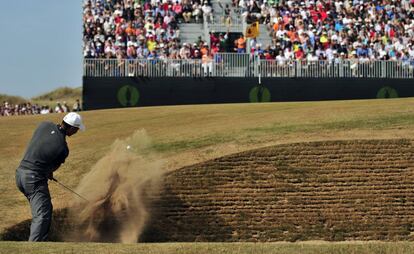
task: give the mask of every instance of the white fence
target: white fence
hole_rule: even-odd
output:
[[[414,78],[414,62],[388,61],[375,61],[359,62],[355,60],[316,61],[311,62],[298,60],[294,61],[284,61],[280,62],[273,60],[261,60],[248,54],[220,53],[214,56],[211,60],[203,63],[201,59],[159,59],[155,60],[141,59],[128,60],[124,59],[120,60],[116,59],[84,59],[84,76],[89,77],[203,77],[207,76],[216,77],[281,77],[314,78]]]

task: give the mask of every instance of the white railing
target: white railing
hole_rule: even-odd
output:
[[[218,53],[209,61],[204,62],[200,59],[159,59],[155,60],[141,59],[128,60],[106,59],[84,59],[84,76],[89,77],[202,77],[206,76],[219,77],[259,77],[259,75],[264,78],[269,77],[326,78],[414,78],[414,62],[388,61],[376,61],[360,62],[353,60],[319,61],[305,61],[297,60],[289,61],[261,60],[249,54]]]
[[[312,78],[414,78],[414,62],[388,61],[381,61],[377,60],[364,62],[359,62],[355,60],[317,61],[292,61],[282,62],[261,60],[261,73],[262,77],[289,77]]]

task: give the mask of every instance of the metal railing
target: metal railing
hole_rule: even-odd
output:
[[[390,61],[381,61],[377,60],[364,62],[360,62],[356,60],[337,60],[333,61],[290,61],[282,62],[261,60],[261,68],[260,73],[262,77],[288,77],[311,78],[414,78],[414,62]]]
[[[84,76],[91,77],[202,77],[206,76],[217,77],[260,77],[319,78],[414,78],[414,61],[409,62],[395,61],[381,61],[377,60],[371,61],[361,62],[354,60],[316,61],[305,61],[299,60],[285,61],[267,60],[259,59],[249,54],[219,53],[213,56],[209,61],[203,61],[200,59],[159,59],[155,60],[143,59],[123,60],[113,59],[84,59],[84,66],[83,68]]]

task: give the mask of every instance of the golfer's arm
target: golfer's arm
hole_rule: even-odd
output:
[[[63,149],[58,157],[55,162],[55,166],[53,167],[53,171],[56,171],[64,162],[65,164],[65,161],[69,154],[69,151],[67,149]]]
[[[52,169],[51,173],[50,173],[48,178],[52,180],[53,178],[53,172],[57,170],[65,161],[66,157],[67,159],[68,154],[69,153],[64,151],[59,157],[56,161],[52,167]]]
[[[54,176],[53,178],[53,172],[57,170],[60,166],[61,164],[58,165],[53,167],[51,172],[49,174],[48,179],[53,180]]]

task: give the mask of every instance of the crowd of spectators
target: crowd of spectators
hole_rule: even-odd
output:
[[[286,1],[270,0],[241,0],[235,3],[241,9],[242,15],[250,23],[256,21],[267,25],[272,41],[272,45],[262,45],[253,41],[251,45],[253,50],[263,51],[263,57],[284,60],[298,59],[313,60],[327,60],[331,61],[338,58],[351,59],[357,59],[361,61],[375,60],[399,60],[405,62],[413,61],[414,57],[414,0],[375,0],[371,1],[363,0],[290,0]]]
[[[195,42],[180,42],[180,34],[179,23],[198,22],[202,19],[213,19],[212,11],[210,0],[149,0],[145,1],[137,0],[85,0],[83,8],[83,30],[84,58],[116,59],[120,60],[125,59],[198,59],[202,60],[204,55],[210,58],[218,51],[227,51],[228,33],[211,33],[211,46],[200,38]]]
[[[268,32],[273,41],[269,46],[253,39],[248,41],[243,37],[230,41],[227,33],[210,33],[210,43],[200,40],[193,43],[181,43],[179,39],[180,31],[179,22],[196,22],[203,18],[213,19],[211,2],[203,0],[87,0],[84,4],[84,58],[125,59],[200,59],[206,62],[213,58],[216,52],[228,52],[245,53],[247,48],[264,58],[282,63],[289,60],[298,59],[313,61],[319,60],[356,59],[361,62],[374,59],[383,60],[399,60],[406,62],[414,62],[414,0],[287,0],[234,0],[231,8],[226,4],[225,19],[229,17],[230,9],[238,13],[249,23],[257,21],[267,26]]]
[[[181,2],[168,3],[157,0],[149,2],[145,2],[128,0],[101,0],[92,1],[88,0],[84,4],[84,13],[83,17],[84,31],[83,37],[84,43],[84,54],[85,58],[116,58],[121,59],[130,58],[146,58],[151,54],[156,52],[160,53],[167,49],[179,44],[179,31],[177,20],[179,16],[183,18],[183,12]]]
[[[27,115],[45,114],[56,113],[63,113],[73,111],[81,111],[81,105],[79,100],[76,101],[71,109],[66,102],[61,103],[57,102],[55,107],[53,108],[46,105],[39,106],[38,104],[33,104],[29,102],[17,104],[12,104],[4,100],[0,107],[0,116],[4,116]]]

